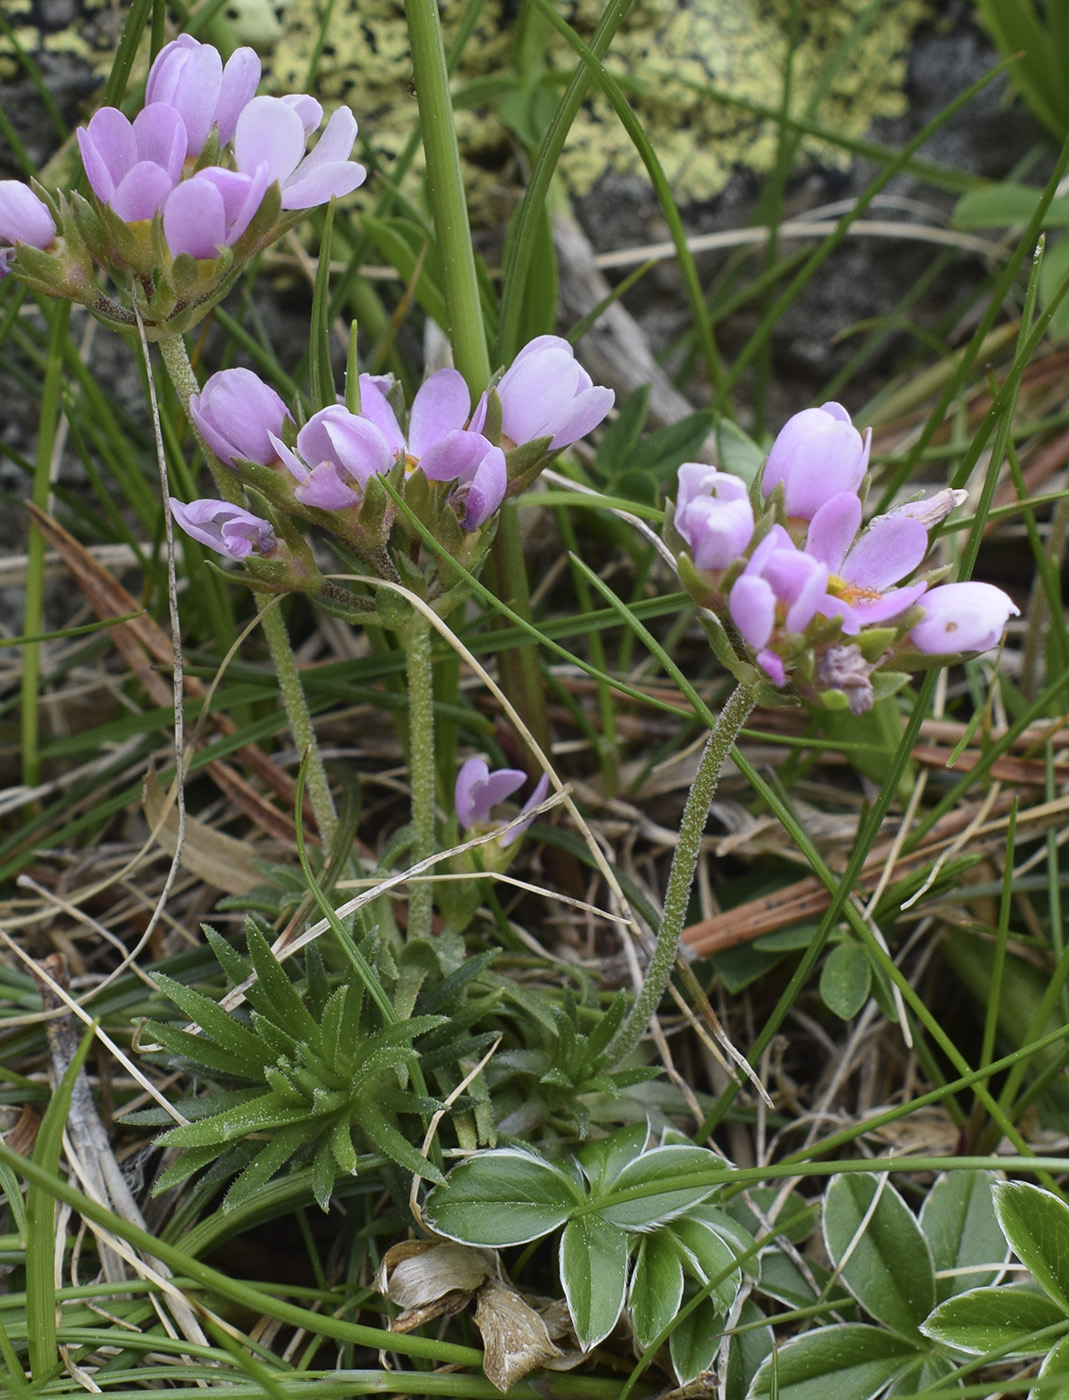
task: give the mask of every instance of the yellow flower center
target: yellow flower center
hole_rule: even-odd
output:
[[[841,599],[850,605],[866,602],[875,602],[881,598],[883,593],[878,589],[867,588],[849,582],[839,576],[831,574],[828,581],[828,592],[834,596]]]

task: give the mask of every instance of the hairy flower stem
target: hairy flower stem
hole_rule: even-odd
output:
[[[402,632],[406,658],[408,690],[409,761],[413,835],[412,864],[424,860],[433,854],[435,842],[435,756],[431,627],[422,613],[413,608]],[[419,880],[410,886],[408,912],[408,935],[410,939],[428,937],[431,932],[433,900],[433,888],[429,881]]]
[[[192,396],[201,390],[189,357],[184,335],[177,334],[162,337],[158,341],[161,357],[171,382],[180,399],[183,411],[187,416],[202,449],[212,475],[214,484],[220,498],[232,504],[240,504],[243,498],[237,477],[223,466],[201,437],[189,413],[189,403]]]
[[[490,368],[467,206],[461,172],[447,67],[436,0],[406,0],[405,9],[425,155],[429,194],[443,276],[448,336],[453,349],[455,365],[467,382],[474,397],[480,395],[489,380]]]
[[[320,837],[326,849],[331,845],[337,824],[337,815],[296,662],[285,623],[277,603],[265,598],[260,607],[260,619],[268,645],[290,727],[299,756],[307,755],[307,788]]]
[[[606,1050],[608,1064],[617,1065],[634,1050],[656,1012],[674,969],[707,818],[724,764],[756,701],[757,685],[740,683],[728,698],[707,741],[686,802],[666,890],[663,913],[654,951],[642,986],[623,1024]]]

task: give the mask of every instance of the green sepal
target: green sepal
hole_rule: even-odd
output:
[[[898,635],[898,629],[891,627],[875,628],[863,629],[852,641],[857,645],[865,661],[871,664],[876,664],[888,649],[892,646]]]

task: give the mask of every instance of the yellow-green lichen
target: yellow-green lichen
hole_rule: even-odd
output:
[[[680,203],[710,199],[722,190],[736,167],[765,173],[776,159],[777,127],[730,105],[732,97],[776,108],[781,101],[792,0],[636,0],[608,55],[607,66],[624,86]],[[276,92],[311,90],[328,104],[348,103],[359,117],[363,136],[386,170],[418,119],[402,0],[267,0],[231,0],[222,12],[242,42],[254,42],[264,51],[266,88]],[[875,116],[899,115],[904,108],[905,53],[914,28],[930,9],[930,0],[885,0],[876,13],[869,0],[807,0],[801,7],[801,41],[791,65],[792,113],[808,116],[847,138],[861,136]],[[573,126],[562,161],[562,174],[571,192],[584,195],[607,173],[639,173],[642,162],[608,102],[594,91]],[[492,103],[459,106],[455,114],[472,204],[486,212],[511,182],[515,145]],[[516,6],[504,0],[486,0],[453,83],[459,98],[479,79],[510,72]],[[27,51],[82,53],[102,72],[109,56],[94,46],[109,26],[78,24],[50,34],[33,29],[34,0],[8,0],[8,14],[30,20],[17,31]],[[559,0],[560,14],[587,40],[602,15],[602,0]],[[557,78],[556,93],[576,62],[566,43],[552,32],[546,62]],[[467,7],[458,0],[440,4],[447,47]],[[842,158],[837,147],[805,138],[801,150],[828,165]],[[80,15],[120,15],[112,0],[79,0]],[[329,24],[317,62],[324,13],[330,8]],[[810,112],[813,96],[827,86],[818,107]]]
[[[114,0],[76,0],[74,22],[60,26],[49,22],[49,16],[39,0],[3,0],[3,14],[11,29],[15,43],[4,33],[0,33],[0,81],[9,82],[26,75],[18,54],[19,49],[35,59],[43,54],[72,56],[83,59],[95,72],[106,73],[113,60],[126,6],[115,5]]]
[[[679,201],[705,200],[720,193],[735,167],[767,172],[775,158],[777,136],[774,124],[756,119],[711,94],[710,90],[776,108],[781,100],[791,0],[638,0],[613,44],[606,64],[627,90]],[[802,38],[792,66],[793,112],[803,114],[833,65],[835,72],[815,116],[830,130],[859,137],[875,117],[901,114],[904,108],[905,51],[914,28],[929,10],[928,0],[887,0],[869,25],[855,34],[861,16],[873,10],[868,0],[808,0],[803,7]],[[407,89],[411,71],[402,3],[380,0],[335,0],[315,86],[320,95],[352,105],[375,149],[390,156],[401,148],[415,118],[415,101]],[[607,172],[630,173],[642,169],[634,147],[605,99],[595,94],[586,104],[571,132],[561,167],[570,190],[584,194]],[[480,203],[499,180],[508,160],[510,138],[491,107],[456,113],[462,150],[471,157],[466,171],[471,191]],[[322,7],[316,0],[291,0],[282,15],[283,34],[270,57],[274,84],[282,91],[304,84],[318,36]],[[459,92],[474,79],[508,70],[515,24],[499,0],[488,0],[469,43],[454,84]],[[603,12],[599,0],[562,0],[559,12],[588,40]],[[549,65],[566,73],[575,65],[570,49],[554,34],[550,42]],[[802,150],[828,164],[842,158],[836,148],[806,139]],[[454,3],[442,6],[447,45],[465,7]]]

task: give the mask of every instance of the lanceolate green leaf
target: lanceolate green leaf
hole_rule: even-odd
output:
[[[28,1189],[25,1216],[26,1248],[26,1313],[31,1371],[34,1383],[41,1383],[57,1366],[57,1343],[55,1277],[55,1199],[44,1185],[32,1183]],[[39,1127],[33,1153],[33,1162],[45,1172],[56,1173],[76,1078],[81,1070],[95,1034],[92,1028],[87,1031],[54,1092]]]
[[[585,1198],[580,1188],[559,1168],[537,1156],[510,1148],[481,1153],[453,1168],[444,1185],[431,1191],[424,1206],[425,1219],[439,1233],[464,1243],[494,1247],[523,1244],[550,1233],[564,1224]]]
[[[993,1189],[995,1211],[1008,1241],[1045,1291],[1065,1312],[1069,1314],[1069,1207],[1051,1192],[1024,1182],[998,1183]]]
[[[650,1229],[674,1217],[708,1197],[715,1188],[714,1184],[676,1187],[672,1184],[682,1177],[695,1176],[723,1166],[723,1160],[705,1148],[674,1144],[652,1149],[625,1166],[602,1199],[595,1198],[599,1215],[604,1219],[625,1229],[639,1230]]]
[[[605,1338],[616,1324],[623,1305],[627,1284],[628,1248],[626,1234],[595,1216],[587,1215],[572,1219],[563,1231],[560,1249],[560,1277],[577,1337],[583,1349],[589,1349]]]
[[[993,1173],[953,1171],[938,1178],[927,1195],[919,1217],[921,1228],[929,1243],[936,1272],[937,1297],[941,1302],[954,1294],[995,1283],[1008,1256],[1008,1249],[996,1217],[992,1201],[992,1185],[996,1179]]]
[[[829,1254],[839,1269],[841,1281],[875,1319],[909,1337],[927,1317],[935,1304],[935,1283],[930,1251],[914,1216],[887,1179],[862,1173],[834,1176],[825,1196],[823,1228]]]
[[[713,1298],[705,1298],[679,1319],[670,1336],[669,1345],[672,1364],[681,1385],[685,1385],[711,1367],[720,1346],[724,1315]]]
[[[648,1347],[677,1314],[682,1297],[684,1277],[682,1264],[670,1232],[666,1228],[642,1237],[636,1257],[629,1296],[629,1304],[635,1337],[641,1346]]]
[[[937,1341],[972,1354],[982,1354],[1013,1345],[1006,1355],[1033,1355],[1047,1350],[1051,1343],[1051,1335],[1032,1340],[1032,1335],[1058,1325],[1069,1329],[1069,1319],[1059,1305],[1046,1296],[1015,1287],[984,1287],[956,1295],[939,1306],[922,1326],[924,1334]]]
[[[908,1340],[882,1329],[861,1324],[841,1324],[821,1328],[787,1343],[759,1369],[746,1400],[833,1400],[872,1400],[918,1353]]]

